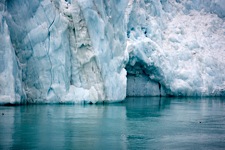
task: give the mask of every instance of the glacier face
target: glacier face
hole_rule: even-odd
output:
[[[48,0],[38,0],[32,1],[26,0],[12,1],[5,1],[1,2],[1,16],[2,24],[1,28],[2,32],[1,45],[8,47],[1,49],[5,54],[1,61],[6,62],[1,67],[1,71],[0,78],[5,81],[1,83],[0,98],[1,103],[14,103],[15,98],[9,96],[16,94],[22,97],[16,99],[21,101],[46,103],[73,102],[89,101],[94,102],[105,100],[121,100],[125,98],[126,94],[126,72],[124,68],[127,61],[124,56],[126,44],[126,24],[124,20],[124,16],[127,1],[120,1],[116,2],[79,0],[64,1],[56,0],[52,1]],[[21,76],[13,74],[17,69]],[[12,82],[9,87],[4,87],[9,81]],[[10,79],[5,75],[10,75]],[[15,83],[18,79],[19,84]],[[22,94],[23,90],[26,94]],[[7,36],[7,41],[4,40]],[[10,60],[10,64],[7,60]]]
[[[225,2],[221,0],[187,0],[183,1],[177,0],[144,0],[119,0],[115,1],[97,0],[36,0],[32,1],[26,0],[16,0],[6,1],[2,0],[0,4],[0,55],[0,103],[19,103],[30,102],[37,103],[80,102],[85,101],[93,103],[104,100],[113,101],[125,99],[126,95],[135,96],[164,96],[168,95],[181,96],[225,96],[225,64],[224,60],[225,54]]]
[[[128,41],[127,50],[130,55],[130,57],[127,69],[129,75],[138,79],[140,75],[148,76],[151,80],[159,84],[163,92],[157,91],[158,95],[187,96],[225,96],[225,64],[224,60],[225,52],[225,21],[224,23],[225,2],[221,0],[215,1],[188,0],[186,1],[171,0],[151,1],[152,0],[147,1],[133,1],[130,3],[129,14],[129,19],[127,28],[128,34]],[[159,86],[154,83],[152,86]],[[141,91],[138,95],[142,95]]]
[[[10,37],[7,24],[6,25],[6,21],[4,17],[2,17],[4,12],[2,9],[0,12],[0,61],[0,102],[20,103],[24,98],[25,94],[22,87],[22,73],[20,69],[19,68],[17,58],[16,58],[14,49],[11,43]],[[4,5],[0,4],[0,5],[4,10]]]

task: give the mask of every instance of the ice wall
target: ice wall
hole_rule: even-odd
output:
[[[14,0],[10,1],[5,1],[1,3],[2,10],[1,11],[2,22],[1,31],[1,45],[6,46],[1,51],[8,54],[2,55],[1,61],[5,62],[1,67],[1,80],[5,80],[1,83],[1,100],[14,103],[15,99],[13,95],[16,93],[17,97],[23,95],[14,90],[14,86],[18,85],[20,90],[26,92],[26,101],[34,103],[82,102],[85,101],[94,103],[98,101],[109,100],[121,100],[125,98],[126,94],[126,75],[125,66],[126,28],[126,24],[124,20],[124,15],[127,1],[112,2],[99,0],[95,1],[83,0],[73,0],[69,1],[59,0],[36,0],[32,1],[26,0]],[[16,84],[13,81],[18,79],[16,75],[9,77],[4,74],[9,74],[19,67],[18,71],[23,75],[17,80],[24,85]],[[22,102],[19,97],[15,101]],[[5,88],[5,84],[11,85]],[[12,68],[13,64],[19,63]]]
[[[126,74],[125,65],[129,55],[125,52],[126,42],[126,23],[124,18],[125,16],[125,11],[127,4],[127,0],[115,1],[105,1],[95,0],[93,1],[79,1],[79,3],[83,12],[84,17],[86,21],[92,44],[95,55],[95,60],[99,68],[101,76],[101,79],[103,82],[105,98],[107,100],[121,100],[125,98],[126,94]]]
[[[171,0],[151,1],[141,1],[135,0],[130,2],[128,28],[128,43],[127,50],[130,54],[130,57],[127,69],[128,75],[131,74],[138,76],[142,72],[137,69],[135,74],[133,69],[137,66],[136,64],[144,70],[144,74],[149,76],[152,81],[157,82],[164,88],[166,95],[181,96],[225,96],[225,64],[224,60],[225,52],[225,24],[224,20],[225,4],[223,0],[215,1],[188,0],[186,1]]]
[[[224,60],[225,54],[225,25],[224,21],[225,15],[225,5],[223,0],[187,0],[183,1],[177,0],[119,0],[115,1],[99,0],[15,0],[6,1],[2,0],[0,4],[0,54],[0,103],[21,103],[28,102],[37,103],[81,102],[85,101],[93,103],[104,100],[113,101],[125,99],[126,95],[138,96],[165,96],[169,95],[180,96],[225,96],[225,64]]]
[[[20,66],[15,55],[15,51],[11,43],[11,39],[9,33],[8,27],[4,16],[5,10],[5,3],[4,1],[0,3],[0,102],[1,104],[12,103],[19,103],[24,101],[25,97],[24,92],[22,86],[22,80]]]
[[[61,3],[54,2],[48,1],[41,1],[37,0],[33,1],[25,0],[21,0],[17,1],[16,0],[12,1],[6,1],[7,12],[6,13],[6,18],[10,33],[11,40],[22,69],[22,80],[24,84],[23,87],[26,93],[28,102],[46,102],[50,101],[55,102],[59,102],[61,99],[69,89],[70,77],[70,51],[68,36],[68,21],[63,15],[61,11]]]

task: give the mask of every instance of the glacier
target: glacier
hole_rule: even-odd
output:
[[[41,103],[79,103],[83,102],[92,103],[107,101],[111,102],[123,100],[127,96],[225,96],[225,1],[221,0],[120,0],[113,1],[101,0],[35,0],[31,1],[27,0],[0,0],[0,104]]]

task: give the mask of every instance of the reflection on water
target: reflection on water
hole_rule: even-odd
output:
[[[166,98],[132,97],[126,99],[123,103],[99,105],[34,105],[10,107],[0,106],[0,149],[46,149],[50,148],[59,149],[225,149],[225,98],[212,98],[196,99],[190,98],[182,99]]]

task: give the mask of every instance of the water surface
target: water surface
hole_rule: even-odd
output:
[[[191,149],[189,150],[198,149],[225,149],[225,98],[204,98],[200,99],[188,98],[169,98],[131,97],[126,99],[123,103],[98,105],[37,105],[15,106],[0,106],[0,149],[80,149],[160,149]]]

